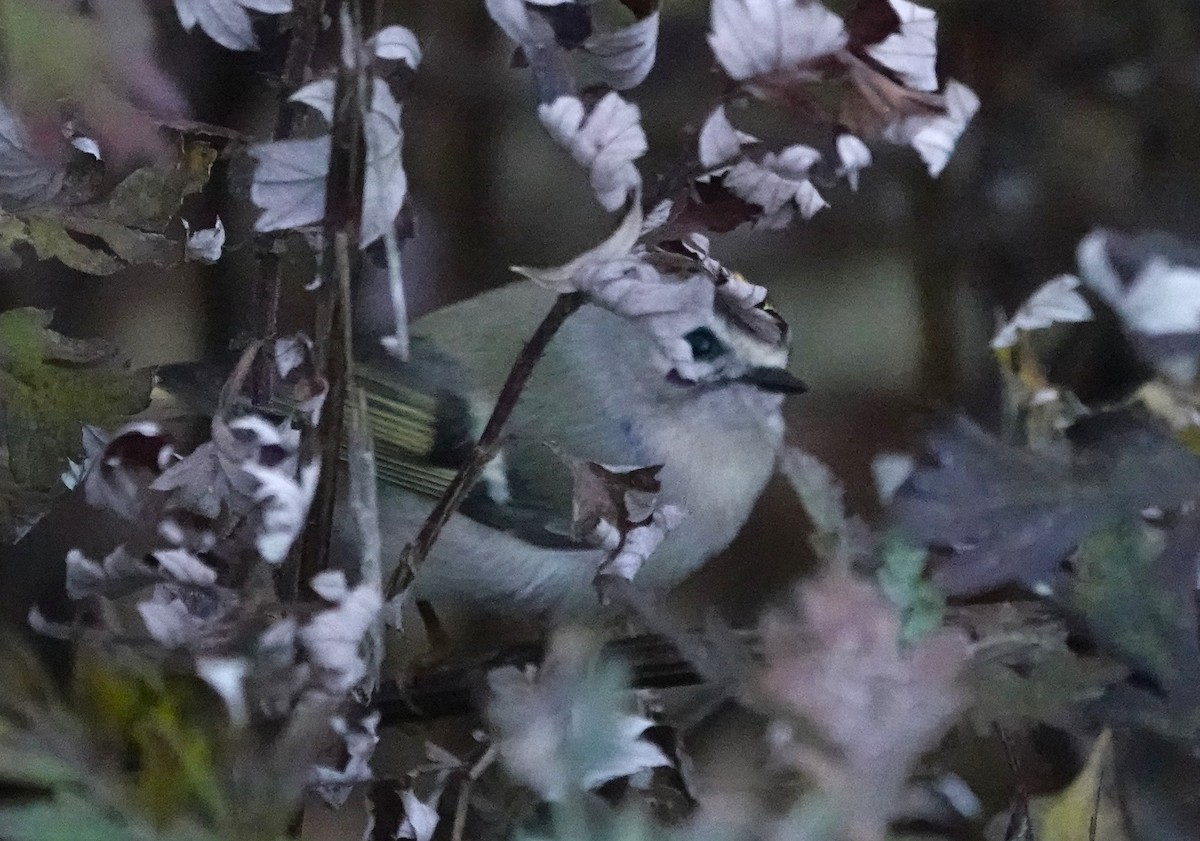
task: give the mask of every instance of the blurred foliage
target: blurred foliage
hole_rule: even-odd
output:
[[[15,841],[45,841],[49,839],[192,841],[267,841],[284,837],[302,792],[306,768],[291,763],[315,745],[298,754],[286,735],[272,742],[239,730],[227,721],[217,698],[194,674],[172,670],[164,664],[96,649],[81,649],[69,693],[64,697],[17,641],[9,639],[2,665],[4,682],[0,695],[0,777],[6,785],[0,796],[0,836]]]
[[[39,515],[52,497],[69,459],[82,457],[81,429],[87,423],[108,428],[147,406],[152,378],[148,370],[133,371],[122,365],[116,348],[104,339],[72,340],[48,328],[53,314],[29,307],[0,313],[0,407],[3,411],[4,448],[0,452],[0,487],[15,489],[26,504],[11,510],[0,509],[0,539],[11,541]]]

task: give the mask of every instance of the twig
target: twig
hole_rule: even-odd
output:
[[[489,745],[482,757],[469,770],[460,788],[457,800],[452,831],[451,841],[463,841],[464,833],[470,798],[475,783],[484,772],[495,762],[497,754],[494,745]]]
[[[324,10],[324,0],[299,0],[295,13],[294,23],[282,74],[273,139],[277,141],[289,138],[293,132],[299,105],[289,102],[290,95],[302,85],[314,52]],[[276,251],[277,235],[270,235],[261,239],[258,246],[259,258],[259,273],[255,290],[255,301],[259,318],[256,332],[258,338],[270,344],[277,338],[281,292],[280,259]],[[256,365],[253,382],[252,399],[256,405],[265,405],[271,402],[274,376],[273,366],[265,360]]]
[[[470,489],[501,446],[501,434],[536,365],[560,327],[586,300],[581,292],[561,294],[514,362],[483,432],[470,457],[462,466],[426,519],[416,537],[402,551],[398,564],[389,578],[384,598],[390,600],[406,590],[412,581],[416,570],[425,559],[446,524],[461,505]]]
[[[362,257],[357,249],[362,187],[363,138],[362,73],[357,64],[353,67],[340,66],[336,84],[324,223],[325,249],[322,258],[322,275],[326,279],[316,338],[319,367],[329,386],[325,410],[317,434],[322,469],[301,546],[296,583],[310,580],[327,567],[337,493],[339,458],[345,423],[346,397],[353,372],[350,286]],[[340,9],[341,38],[357,41],[361,30],[361,3],[350,0]]]
[[[346,230],[338,230],[334,235],[332,251],[335,283],[330,278],[324,328],[318,332],[318,350],[322,351],[321,370],[330,386],[316,443],[321,463],[321,471],[316,493],[309,514],[301,550],[297,583],[307,581],[325,569],[332,533],[340,453],[345,423],[345,407],[349,377],[353,375],[350,356],[349,291],[352,270],[350,236]]]

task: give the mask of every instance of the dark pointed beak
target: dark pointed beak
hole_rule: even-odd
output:
[[[785,394],[798,394],[806,392],[808,388],[804,382],[783,368],[766,366],[752,368],[740,377],[740,381],[751,384],[764,391]]]

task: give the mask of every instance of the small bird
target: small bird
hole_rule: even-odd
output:
[[[678,337],[667,337],[690,361],[663,352],[663,335],[654,335],[643,323],[590,304],[568,318],[539,362],[510,419],[503,447],[442,534],[415,578],[415,595],[439,608],[550,622],[587,613],[598,606],[593,580],[605,551],[571,538],[572,478],[560,453],[606,465],[661,466],[658,503],[678,506],[687,516],[654,551],[635,577],[638,587],[664,593],[733,541],[771,476],[783,439],[782,402],[786,394],[804,391],[803,383],[787,371],[790,337],[786,321],[764,304],[748,319],[719,294],[709,294],[710,304],[673,320]],[[481,433],[514,358],[554,301],[555,293],[522,280],[427,315],[411,325],[411,359],[403,363],[378,350],[357,367],[366,388],[379,477],[379,513],[385,564],[398,558]]]
[[[567,319],[540,359],[505,428],[503,445],[418,570],[411,592],[454,621],[492,618],[537,626],[593,616],[600,607],[594,580],[609,551],[573,536],[573,478],[564,456],[611,466],[661,466],[656,505],[673,505],[686,515],[649,556],[634,578],[638,590],[665,593],[733,541],[772,474],[783,439],[782,399],[805,388],[788,370],[789,330],[783,318],[766,306],[729,293],[730,287],[762,291],[738,279],[693,271],[688,278],[664,281],[656,292],[698,291],[688,307],[652,311],[650,320],[587,303]],[[373,340],[355,343],[368,351],[354,366],[367,398],[378,472],[378,506],[385,577],[475,445],[513,361],[557,294],[524,280],[433,313],[411,324],[411,358],[402,363]],[[17,546],[0,548],[0,569],[12,571],[13,591],[0,606],[0,619],[22,626],[32,606],[55,622],[72,615],[64,588],[65,563],[28,564],[28,557],[64,559],[71,548],[90,558],[104,558],[118,546],[151,546],[162,539],[153,522],[131,523],[112,512],[90,506],[80,486],[60,500]],[[221,366],[185,364],[159,367],[157,392],[164,392],[163,419],[213,410],[226,372]],[[345,504],[335,518],[333,562],[357,577],[358,560],[353,521]]]

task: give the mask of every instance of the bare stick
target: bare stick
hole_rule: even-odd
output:
[[[273,135],[273,140],[284,140],[292,135],[297,110],[303,106],[288,101],[291,94],[303,84],[307,67],[311,63],[324,11],[324,0],[302,0],[297,5],[294,17],[294,23],[282,75],[282,83]],[[257,338],[271,344],[277,337],[281,293],[280,258],[276,250],[277,235],[270,235],[259,240],[259,274],[255,290],[255,301],[258,314]],[[251,400],[257,405],[267,405],[272,397],[274,371],[267,354],[256,366]]]
[[[483,432],[470,457],[462,466],[426,519],[416,537],[402,552],[397,566],[390,576],[384,597],[389,600],[401,593],[411,584],[416,570],[424,560],[450,518],[461,505],[470,489],[501,446],[501,434],[538,361],[565,320],[583,304],[585,299],[581,292],[561,294],[514,362]]]
[[[496,747],[490,744],[482,757],[469,770],[461,785],[457,800],[452,831],[451,841],[463,841],[470,798],[475,783],[479,778],[495,761],[497,757]]]

